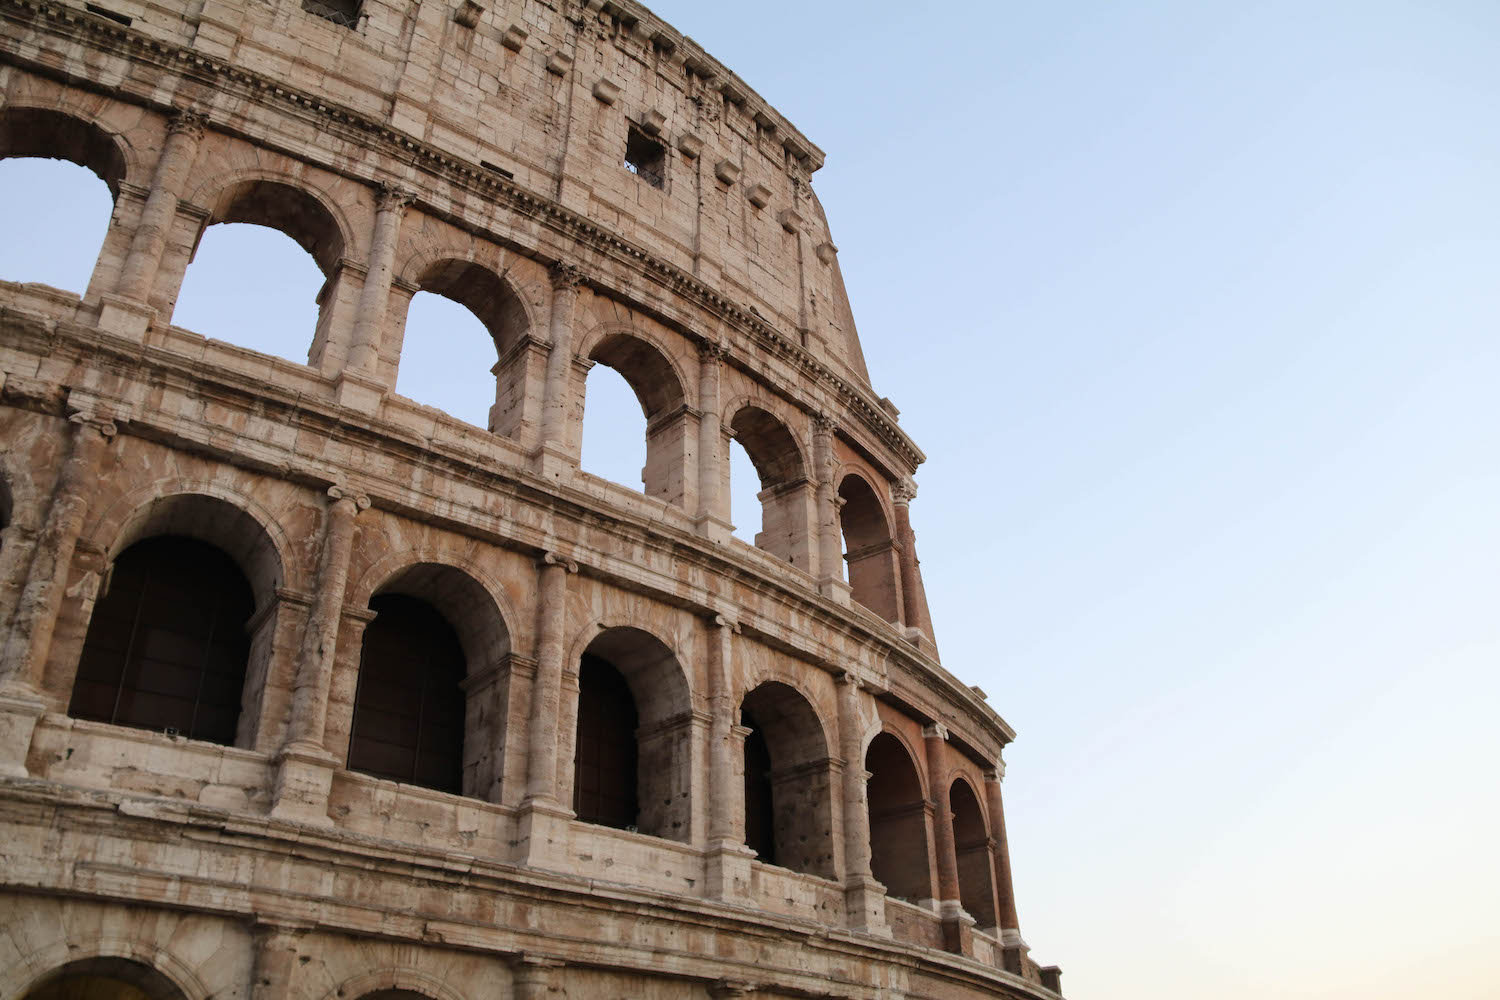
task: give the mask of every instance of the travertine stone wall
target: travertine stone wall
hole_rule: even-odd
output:
[[[363,3],[351,27],[292,2],[46,4],[0,0],[0,156],[55,156],[86,165],[108,183],[116,205],[88,287],[70,292],[0,281],[0,832],[7,846],[0,911],[0,1000],[62,975],[104,976],[154,998],[430,997],[1047,996],[1015,920],[998,787],[1009,726],[939,663],[906,510],[922,455],[869,384],[826,221],[809,184],[824,154],[724,66],[634,2]],[[238,727],[232,747],[69,716],[95,604],[118,557],[138,541],[169,535],[195,537],[228,555],[255,597]],[[461,793],[374,778],[346,768],[371,600],[396,593],[427,602],[454,631],[465,659]],[[327,277],[303,366],[171,325],[174,302],[204,227],[227,221],[274,226],[298,241]],[[495,338],[496,397],[487,428],[474,427],[394,394],[410,297],[422,289],[460,301]],[[581,658],[586,651],[615,663],[636,702],[639,816],[632,830],[581,823],[572,811]],[[648,414],[644,493],[601,481],[576,467],[592,366],[619,370]],[[933,887],[896,900],[871,876],[867,749],[879,734],[894,738],[913,777],[903,885]],[[777,865],[745,847],[744,748],[752,719],[769,747]],[[730,437],[743,443],[761,480],[765,527],[752,547],[729,535]],[[662,144],[661,186],[623,164],[632,130]]]

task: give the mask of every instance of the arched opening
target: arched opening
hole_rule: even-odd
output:
[[[739,724],[750,729],[744,743],[744,755],[745,845],[755,852],[758,860],[772,864],[776,864],[774,799],[772,781],[772,763],[764,732],[755,719],[742,711]]]
[[[417,279],[418,291],[411,299],[405,316],[396,385],[398,393],[439,409],[469,423],[500,434],[515,435],[525,417],[526,352],[518,350],[530,325],[524,306],[510,285],[487,267],[457,258],[430,264]]]
[[[163,974],[142,963],[122,958],[100,957],[72,962],[44,976],[21,995],[26,1000],[185,1000],[182,991]]]
[[[753,472],[753,477],[744,475],[743,466],[731,465],[731,491],[735,521],[747,510],[760,510],[760,526],[753,538],[753,544],[804,570],[810,570],[813,508],[811,490],[800,448],[789,430],[772,413],[755,406],[745,406],[738,410],[730,422],[734,444],[742,447]],[[755,492],[743,493],[737,483],[759,484]]]
[[[844,477],[839,486],[839,496],[843,503],[840,512],[840,521],[852,598],[886,620],[896,622],[900,620],[901,601],[898,558],[884,511],[874,491],[864,478],[852,474]]]
[[[997,927],[991,844],[978,799],[968,782],[960,778],[952,784],[949,795],[959,879],[961,904],[983,929]]]
[[[432,406],[468,424],[493,430],[490,423],[494,399],[495,350],[482,324],[461,304],[427,292],[418,292],[411,300],[407,310],[401,362],[397,373],[396,392],[414,401]]]
[[[173,493],[156,497],[133,510],[121,523],[109,548],[115,562],[136,543],[162,536],[177,536],[202,542],[228,556],[250,587],[255,609],[246,628],[249,647],[238,728],[231,741],[237,746],[252,747],[265,735],[262,730],[263,695],[270,678],[277,619],[277,594],[284,581],[281,556],[271,535],[261,522],[240,506],[217,497],[196,493]],[[114,590],[115,571],[107,570],[94,609]]]
[[[580,468],[584,471],[637,491],[642,490],[646,451],[646,421],[633,390],[619,373],[607,367],[597,367],[589,372],[586,385],[587,397],[586,418],[583,423]]]
[[[3,539],[3,530],[12,523],[14,501],[9,483],[4,475],[0,475],[0,539]]]
[[[124,158],[115,140],[97,126],[53,110],[10,108],[0,111],[0,214],[11,233],[25,233],[27,238],[0,241],[0,279],[19,282],[37,282],[83,295],[88,289],[104,243],[125,168]]]
[[[928,808],[915,764],[901,741],[889,733],[880,733],[872,740],[866,754],[865,768],[870,774],[867,790],[871,844],[871,866],[874,877],[886,886],[889,895],[915,902],[935,897],[927,830]]]
[[[344,239],[336,220],[317,197],[289,185],[261,180],[241,182],[221,192],[197,242],[172,305],[172,322],[206,335],[301,364],[311,363],[326,339],[330,306],[339,298],[340,286],[339,262],[344,253]]]
[[[764,528],[764,517],[760,496],[760,481],[753,463],[748,454],[738,440],[731,438],[729,447],[730,519],[733,526],[733,536],[751,545],[757,545]]]
[[[497,755],[503,743],[505,710],[495,689],[495,667],[509,652],[509,634],[492,598],[476,580],[454,567],[421,562],[402,570],[379,587],[368,603],[376,617],[365,627],[350,727],[348,769],[439,791],[499,801],[502,767]]]
[[[171,535],[144,540],[129,547],[116,558],[90,620],[68,711],[76,718],[184,735],[190,738],[223,744],[236,742],[250,649],[247,626],[256,608],[250,585],[232,558],[214,546],[193,538]]]
[[[636,733],[638,714],[628,685],[621,674],[607,660],[584,653],[579,670],[578,739],[575,763],[574,810],[581,821],[623,829],[636,829],[639,819]]]
[[[741,724],[751,730],[745,745],[745,790],[746,842],[763,861],[796,871],[828,877],[834,876],[831,800],[833,796],[829,757],[822,724],[806,699],[792,687],[778,682],[765,682],[746,695],[741,706]]]
[[[395,593],[373,596],[368,607],[377,614],[365,631],[356,691],[347,766],[351,770],[453,794],[461,794],[463,773],[464,656],[455,631],[427,602]]]
[[[645,462],[640,475],[644,493],[679,506],[685,503],[687,485],[686,462],[692,448],[695,428],[690,427],[684,391],[675,371],[664,355],[646,341],[628,334],[614,334],[602,338],[589,353],[589,360],[614,370],[628,385],[646,419],[645,436]],[[585,436],[589,436],[598,414],[585,405]],[[598,375],[591,373],[586,385],[597,383]]]
[[[690,839],[692,719],[685,675],[672,650],[650,634],[630,626],[603,630],[588,646],[579,661],[579,692],[573,775],[575,811],[581,820],[681,841]]]

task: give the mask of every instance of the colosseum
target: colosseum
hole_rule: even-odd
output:
[[[1060,972],[1032,961],[1018,925],[1003,818],[1001,751],[1014,734],[984,698],[940,665],[908,517],[921,453],[869,382],[828,223],[809,182],[825,154],[733,72],[633,0],[0,0],[0,156],[72,160],[107,184],[114,208],[86,288],[0,282],[0,1000],[378,1000],[1057,997]],[[205,229],[226,222],[272,227],[297,241],[325,278],[301,365],[171,324],[180,289]],[[409,303],[422,290],[462,304],[493,337],[494,402],[483,429],[396,393]],[[596,364],[623,375],[647,416],[641,492],[579,470],[586,386]],[[730,533],[730,443],[742,445],[759,477],[762,528],[750,545]]]

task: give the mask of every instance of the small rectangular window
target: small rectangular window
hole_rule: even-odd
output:
[[[132,18],[107,9],[92,3],[86,3],[85,6],[88,11],[116,22],[125,26],[130,26],[132,23]]]
[[[664,188],[665,181],[666,153],[665,146],[636,127],[630,127],[623,165],[653,187]]]
[[[302,8],[308,12],[345,27],[357,28],[360,12],[361,0],[302,0]]]

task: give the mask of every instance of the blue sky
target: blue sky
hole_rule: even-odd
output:
[[[1481,3],[1011,4],[710,5],[659,0],[652,9],[728,64],[829,154],[813,184],[827,209],[875,386],[927,454],[912,512],[944,665],[982,688],[1020,736],[1008,753],[1007,812],[1022,928],[1039,961],[1063,965],[1065,992],[1076,998],[1487,998],[1500,994],[1500,735],[1500,425],[1499,386],[1500,105],[1500,8]],[[262,344],[268,325],[288,326],[303,351],[319,277],[310,260],[278,235],[225,226],[206,235],[174,322],[233,341]],[[636,483],[641,456],[592,436],[599,423],[630,426],[632,402],[591,374],[588,468]],[[46,242],[98,247],[52,219],[14,224],[30,239],[0,241],[0,275],[82,287],[41,273]],[[251,312],[241,277],[247,261],[279,268],[297,319],[270,322]],[[423,295],[412,318],[439,337],[465,319]],[[403,369],[403,392],[435,401],[453,393],[413,367]],[[0,163],[0,198],[32,181]],[[0,202],[0,218],[18,219],[43,199]],[[736,512],[747,507],[744,464],[736,466]],[[482,415],[486,386],[457,393]]]

